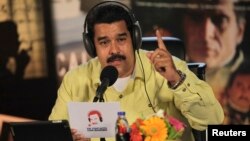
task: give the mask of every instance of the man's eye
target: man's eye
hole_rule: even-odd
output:
[[[122,42],[126,40],[126,38],[120,38],[119,37],[118,42]]]
[[[229,22],[229,18],[227,16],[221,15],[218,15],[211,17],[212,21],[216,26],[218,28],[221,30],[223,30],[227,28]]]
[[[241,82],[237,81],[235,85],[236,85],[237,88],[242,88],[243,86],[243,84]]]
[[[106,46],[110,43],[109,42],[108,40],[103,40],[105,41],[101,41],[100,44],[100,45],[105,46]]]

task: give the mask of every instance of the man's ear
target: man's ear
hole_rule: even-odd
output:
[[[244,37],[245,30],[246,24],[246,20],[244,18],[240,18],[242,19],[239,19],[238,24],[238,31],[236,39],[237,39],[237,45],[239,45],[242,41]]]

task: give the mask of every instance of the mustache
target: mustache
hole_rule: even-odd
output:
[[[118,54],[113,54],[112,56],[107,59],[107,63],[114,62],[112,61],[119,60],[126,60],[126,56]]]

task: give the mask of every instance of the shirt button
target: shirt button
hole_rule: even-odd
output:
[[[185,92],[186,90],[186,88],[183,88],[182,91]]]
[[[123,99],[123,95],[119,95],[120,100],[122,97]]]
[[[190,86],[190,83],[187,83],[187,86]]]

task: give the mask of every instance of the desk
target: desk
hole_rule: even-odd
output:
[[[0,136],[1,134],[2,126],[3,122],[6,122],[4,121],[9,122],[19,122],[30,121],[34,121],[34,120],[26,118],[14,116],[2,114],[0,114]]]

